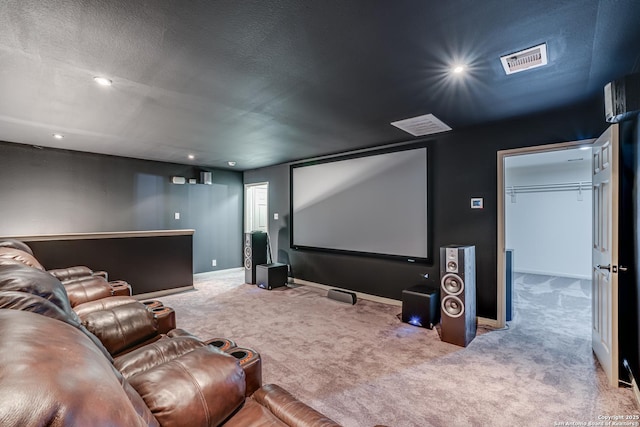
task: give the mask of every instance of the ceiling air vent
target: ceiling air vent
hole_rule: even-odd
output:
[[[502,65],[507,75],[526,70],[539,67],[547,64],[547,56],[546,43],[510,54],[500,57]]]
[[[451,128],[437,118],[432,114],[423,115],[390,123],[392,125],[415,136],[421,136],[438,133],[451,130]]]

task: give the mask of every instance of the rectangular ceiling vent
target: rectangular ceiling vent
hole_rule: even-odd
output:
[[[547,64],[547,56],[546,43],[536,46],[517,52],[500,57],[502,65],[507,75],[530,69],[539,67]]]
[[[421,136],[438,133],[451,130],[451,128],[437,118],[432,114],[423,115],[390,123],[392,125],[415,136]]]

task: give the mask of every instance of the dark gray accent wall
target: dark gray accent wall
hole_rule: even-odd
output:
[[[183,229],[194,229],[193,244],[193,261],[194,273],[241,266],[243,202],[242,173],[233,171],[212,170],[213,185],[175,185],[170,182],[170,176],[182,176],[188,178],[199,178],[200,169],[194,166],[158,162],[55,149],[39,149],[29,145],[0,142],[0,235],[26,235],[83,232],[102,232]],[[176,212],[180,212],[180,220],[173,219]],[[212,267],[212,259],[217,259],[217,267]]]
[[[244,172],[244,184],[269,181],[269,228],[272,240],[277,240],[277,261],[290,263],[293,277],[301,279],[400,300],[402,289],[422,283],[438,286],[439,274],[439,247],[450,244],[476,245],[477,283],[477,315],[496,319],[497,306],[497,154],[499,150],[555,143],[597,137],[607,126],[604,117],[602,100],[598,98],[579,104],[537,115],[439,134],[425,140],[429,154],[429,181],[431,232],[434,258],[432,264],[417,264],[366,257],[289,249],[289,164]],[[472,210],[469,203],[472,197],[484,197],[484,210]],[[272,219],[275,212],[280,214],[280,220],[276,221]],[[430,274],[430,279],[421,278],[426,273]]]
[[[620,159],[619,176],[620,184],[618,237],[619,241],[618,262],[621,267],[625,266],[627,270],[619,270],[618,279],[619,305],[619,322],[618,329],[619,341],[620,377],[628,381],[628,371],[621,361],[626,361],[636,381],[640,380],[640,318],[639,314],[640,304],[640,271],[638,267],[640,263],[640,238],[639,234],[640,200],[637,193],[640,186],[640,152],[639,148],[640,140],[640,113],[634,119],[620,123]]]

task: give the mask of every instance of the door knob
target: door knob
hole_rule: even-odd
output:
[[[596,268],[603,270],[611,271],[611,265],[609,264],[605,266],[599,265],[600,264],[596,265]]]

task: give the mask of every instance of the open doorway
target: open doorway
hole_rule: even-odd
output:
[[[543,292],[543,285],[549,294],[545,305],[553,304],[552,298],[558,298],[562,287],[568,293],[567,302],[571,297],[571,292],[580,297],[589,295],[585,288],[590,284],[591,258],[591,162],[590,145],[594,140],[584,140],[565,143],[503,151],[498,152],[498,305],[496,326],[505,327],[508,313],[513,317],[517,316],[515,303],[528,301],[518,301],[518,295],[514,292],[514,285],[526,285],[526,292]],[[511,260],[509,281],[506,274],[508,254]]]
[[[245,222],[244,232],[261,231],[268,233],[268,182],[262,182],[264,183],[245,184]]]
[[[506,249],[511,270],[506,283],[513,301],[507,300],[507,321],[512,320],[525,332],[526,328],[534,325],[539,330],[547,329],[548,338],[560,331],[559,324],[565,330],[564,337],[571,335],[588,349],[591,337],[592,274],[592,208],[591,147],[584,147],[509,156],[504,159],[505,204],[504,208]]]

